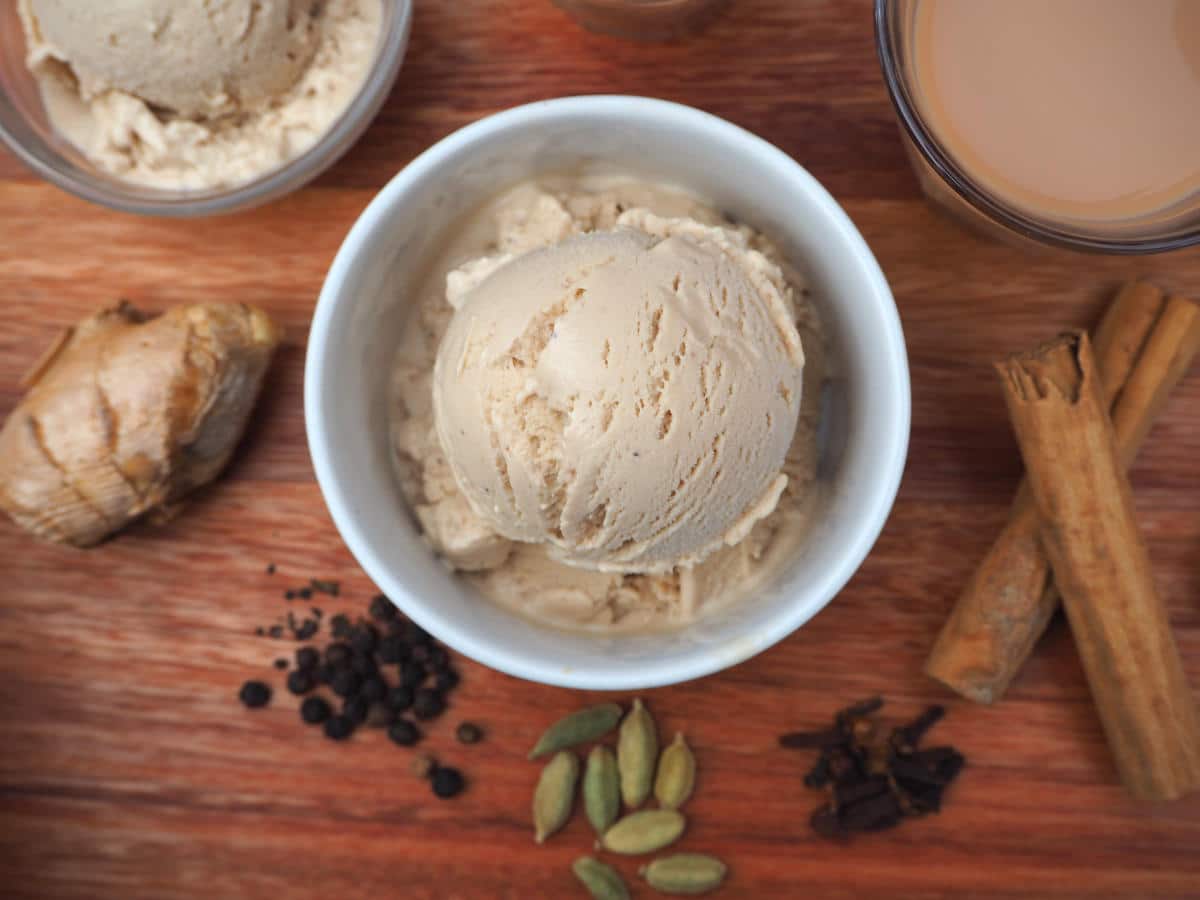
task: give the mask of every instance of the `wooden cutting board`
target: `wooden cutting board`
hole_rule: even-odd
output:
[[[1002,522],[1021,469],[990,361],[1069,326],[1090,325],[1121,280],[1143,273],[1176,290],[1200,295],[1200,252],[1129,261],[1017,250],[972,236],[925,205],[905,161],[874,54],[869,2],[742,0],[705,36],[674,46],[641,46],[583,33],[545,0],[420,0],[410,56],[388,106],[358,147],[312,187],[271,207],[228,218],[178,223],[135,218],[92,207],[47,186],[0,152],[0,416],[17,404],[17,381],[59,329],[117,296],[154,308],[187,301],[237,298],[265,306],[289,331],[255,422],[229,473],[165,528],[141,527],[89,553],[39,544],[0,522],[0,895],[85,898],[256,897],[556,898],[581,896],[567,866],[591,845],[582,817],[543,848],[533,846],[527,808],[538,770],[523,754],[549,720],[597,697],[520,682],[465,661],[453,709],[431,729],[424,747],[467,772],[470,789],[454,802],[438,801],[407,772],[411,755],[371,732],[338,746],[302,726],[286,691],[265,711],[242,710],[235,695],[246,677],[283,681],[270,663],[294,648],[253,633],[288,611],[281,590],[312,577],[341,579],[345,596],[325,609],[363,610],[372,591],[333,529],[309,467],[300,392],[306,331],[323,274],[351,222],[385,181],[422,149],[461,126],[514,104],[567,94],[627,91],[691,103],[751,129],[790,152],[830,189],[864,233],[893,285],[910,345],[914,407],[911,456],[895,511],[868,561],[836,601],[798,634],[728,673],[646,694],[665,735],[686,729],[701,770],[686,847],[720,853],[732,869],[721,897],[1200,897],[1200,797],[1153,809],[1130,801],[1119,787],[1066,627],[1058,622],[1001,705],[986,710],[949,696],[920,674],[925,652],[963,583]],[[950,707],[937,739],[959,745],[971,759],[942,814],[839,847],[815,839],[805,821],[818,800],[800,784],[806,758],[775,749],[778,732],[823,723],[839,705],[878,691],[898,718],[934,701]],[[1200,370],[1185,378],[1132,473],[1139,515],[1194,690],[1200,685]],[[465,718],[486,727],[485,743],[459,747],[452,731]]]

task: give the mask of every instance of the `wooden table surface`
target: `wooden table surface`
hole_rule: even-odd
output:
[[[867,1],[742,0],[707,34],[677,46],[639,46],[581,32],[545,0],[418,0],[413,43],[397,89],[362,143],[314,185],[287,200],[232,218],[178,223],[135,218],[90,206],[47,186],[0,152],[0,416],[18,402],[17,381],[57,330],[118,295],[153,308],[189,301],[236,298],[265,306],[289,331],[256,421],[229,474],[166,527],[141,526],[95,551],[78,552],[34,542],[5,521],[0,532],[0,895],[87,898],[257,897],[555,898],[580,896],[567,865],[590,844],[582,817],[544,848],[535,848],[526,819],[537,768],[523,754],[547,721],[595,697],[515,680],[467,662],[452,711],[433,727],[425,746],[468,773],[470,789],[454,802],[438,801],[408,773],[410,755],[372,732],[339,746],[300,726],[294,698],[280,690],[269,710],[248,713],[234,698],[244,678],[282,679],[270,663],[289,647],[253,634],[286,611],[281,589],[314,576],[344,581],[343,610],[362,611],[372,590],[335,533],[314,480],[304,440],[301,394],[305,333],[323,275],[347,229],[376,190],[414,155],[460,126],[515,104],[567,94],[627,91],[691,103],[756,131],[795,157],[831,190],[863,232],[892,283],[909,341],[914,403],[911,455],[896,507],[872,555],[837,600],[797,635],[730,672],[646,695],[666,734],[686,729],[702,770],[686,847],[720,853],[733,870],[721,897],[1200,897],[1200,796],[1154,809],[1129,800],[1118,785],[1066,626],[1058,622],[1001,705],[987,710],[949,696],[920,673],[926,651],[958,592],[1002,521],[1021,469],[990,361],[1067,326],[1089,325],[1122,279],[1144,273],[1174,289],[1200,295],[1200,252],[1129,261],[1050,253],[1034,255],[974,237],[927,207],[905,162],[875,59]],[[971,760],[942,814],[838,847],[816,840],[805,822],[817,799],[800,784],[805,759],[774,748],[778,732],[821,722],[841,704],[879,691],[899,717],[937,700],[950,708],[936,735],[961,747]],[[1200,686],[1200,374],[1193,370],[1176,393],[1132,474],[1140,519],[1194,690]],[[461,748],[451,735],[464,717],[486,726],[486,743]]]

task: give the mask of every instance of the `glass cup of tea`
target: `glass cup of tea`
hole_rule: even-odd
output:
[[[992,233],[1086,251],[1129,254],[1159,252],[1200,244],[1200,1],[1189,0],[875,0],[876,45],[909,155],[928,198],[957,216]]]

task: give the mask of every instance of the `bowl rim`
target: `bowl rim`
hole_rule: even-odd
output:
[[[115,211],[161,218],[193,218],[228,214],[263,205],[293,192],[319,177],[353,147],[378,114],[394,86],[406,56],[414,13],[414,0],[378,0],[382,4],[395,3],[397,16],[391,29],[381,35],[377,60],[349,104],[314,143],[298,156],[248,182],[214,191],[176,192],[163,191],[164,199],[149,199],[127,195],[51,165],[25,145],[18,135],[0,121],[0,140],[22,163],[47,182],[78,198]],[[0,90],[0,101],[6,101],[5,93]],[[143,188],[151,195],[157,189]]]
[[[759,136],[709,113],[674,102],[630,95],[586,95],[539,101],[495,113],[457,130],[416,157],[384,186],[356,220],[336,255],[321,290],[312,321],[306,353],[304,395],[306,434],[318,485],[340,536],[365,573],[409,618],[455,650],[488,667],[522,679],[564,687],[594,690],[646,689],[696,679],[738,664],[785,639],[830,603],[858,569],[877,540],[894,504],[906,462],[911,422],[911,388],[905,340],[894,297],[879,264],[847,214],[820,183],[794,159]],[[892,427],[877,437],[885,443],[881,473],[863,504],[864,510],[839,557],[823,571],[819,605],[796,606],[793,614],[781,614],[756,631],[754,641],[736,641],[715,654],[710,647],[700,647],[685,660],[661,666],[616,666],[603,672],[558,666],[463,633],[453,619],[413,595],[384,559],[373,553],[357,523],[346,494],[336,478],[330,455],[330,435],[322,414],[322,375],[330,349],[330,328],[337,314],[342,289],[360,254],[391,211],[417,185],[446,160],[500,133],[584,114],[602,119],[620,116],[626,126],[641,116],[710,132],[728,141],[739,141],[747,154],[758,154],[765,165],[783,165],[795,181],[818,201],[828,219],[822,225],[834,230],[872,288],[870,297],[882,326],[881,363],[890,370],[890,394],[883,405],[892,412]]]

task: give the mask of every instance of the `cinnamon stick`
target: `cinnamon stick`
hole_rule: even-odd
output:
[[[1087,335],[1078,331],[996,365],[1041,521],[1041,535],[1100,717],[1121,778],[1134,797],[1151,800],[1174,799],[1200,787],[1200,714],[1187,683],[1163,603],[1154,585],[1148,554],[1136,525],[1132,496]]]
[[[936,640],[925,667],[926,673],[969,699],[988,704],[999,700],[1043,633],[1060,601],[1038,536],[1039,520],[1027,484],[1021,484],[1007,523],[973,575]],[[1166,399],[1200,348],[1200,306],[1181,298],[1164,299],[1161,291],[1149,284],[1133,283],[1123,289],[1109,309],[1096,334],[1097,355],[1107,401],[1111,406],[1123,460],[1131,461]],[[1131,379],[1137,387],[1128,390]]]

